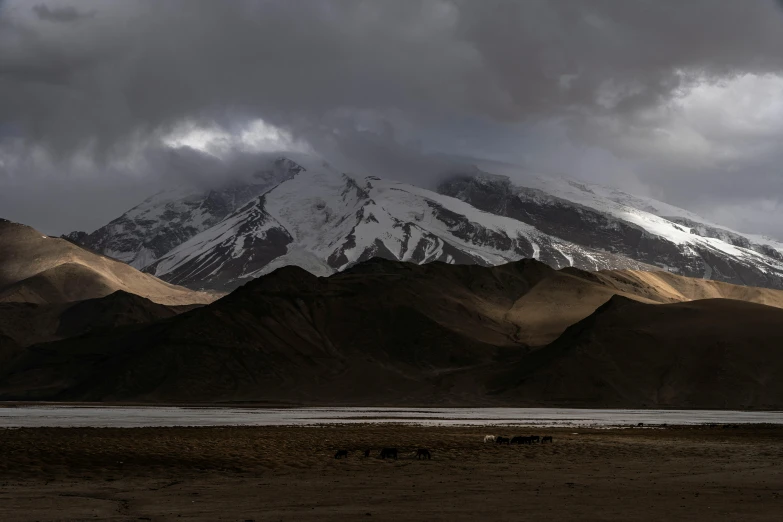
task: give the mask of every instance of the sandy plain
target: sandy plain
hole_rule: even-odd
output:
[[[0,430],[0,520],[256,520],[310,521],[333,520],[583,520],[587,521],[680,520],[780,520],[783,515],[783,427],[764,426],[603,429],[548,429],[369,425],[309,427],[112,428],[37,428]],[[484,434],[552,435],[555,443],[505,447],[481,442]],[[401,450],[397,461],[378,459],[379,449],[391,445]],[[434,458],[420,461],[412,456],[418,447],[429,448]],[[338,448],[350,450],[347,460],[332,458]],[[370,459],[363,456],[367,448],[372,450]]]

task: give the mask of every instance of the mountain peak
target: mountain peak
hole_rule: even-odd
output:
[[[75,232],[68,235],[68,239],[88,248],[101,252],[140,269],[145,268],[192,237],[216,225],[260,195],[307,169],[288,157],[277,155],[268,158],[263,166],[245,178],[231,178],[212,188],[201,189],[190,187],[178,187],[155,194],[107,225],[86,236]]]
[[[418,263],[439,261],[451,264],[496,265],[529,257],[555,268],[572,267],[585,270],[620,269],[665,270],[689,276],[783,289],[783,245],[711,225],[690,213],[665,204],[576,180],[496,174],[481,166],[448,177],[434,191],[369,175],[345,173],[318,157],[298,153],[266,155],[265,164],[246,179],[235,178],[230,185],[204,192],[181,190],[158,194],[86,237],[76,233],[70,239],[170,281],[200,289],[231,290],[254,278],[291,263],[317,275],[328,275],[375,257]]]

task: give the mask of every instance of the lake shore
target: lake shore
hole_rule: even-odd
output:
[[[119,428],[146,427],[235,426],[293,426],[380,423],[396,423],[435,426],[476,426],[509,425],[544,427],[613,427],[645,425],[663,425],[774,424],[783,426],[783,412],[713,410],[643,410],[552,408],[490,408],[332,407],[268,408],[154,406],[66,405],[40,403],[14,407],[0,408],[0,428],[43,427],[96,427]]]
[[[25,428],[0,430],[0,519],[8,521],[66,519],[148,520],[521,520],[776,520],[783,511],[783,426],[684,427],[619,429],[435,427],[390,424],[305,427],[107,428]],[[509,435],[553,435],[554,443],[514,446],[483,444],[483,436],[488,433]],[[381,447],[395,446],[401,451],[397,461],[378,459]],[[432,451],[432,460],[417,461],[413,455],[420,446]],[[343,448],[350,451],[348,458],[336,460],[333,453]]]

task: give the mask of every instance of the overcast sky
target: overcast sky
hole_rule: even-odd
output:
[[[783,7],[776,0],[439,0],[427,1],[295,0],[265,1],[163,0],[0,0],[0,216],[27,223],[51,234],[98,227],[166,184],[249,169],[255,153],[289,148],[350,159],[355,170],[430,185],[444,166],[432,153],[485,157],[516,163],[533,172],[574,177],[661,199],[740,230],[783,237]]]

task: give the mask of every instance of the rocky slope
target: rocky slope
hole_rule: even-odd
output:
[[[652,382],[678,362],[676,351],[662,347],[660,365],[648,364],[658,343],[676,342],[685,354],[717,339],[733,350],[764,350],[754,360],[765,357],[774,342],[759,341],[783,316],[783,310],[762,305],[751,308],[730,304],[714,317],[716,333],[707,335],[710,308],[698,317],[690,334],[687,319],[677,319],[677,309],[665,304],[700,297],[733,297],[783,306],[782,291],[741,287],[661,273],[613,272],[590,273],[570,268],[557,271],[538,261],[526,260],[495,267],[435,263],[420,265],[375,259],[354,266],[328,278],[318,278],[297,267],[286,267],[252,281],[212,304],[158,322],[99,330],[83,336],[29,347],[0,368],[0,399],[190,401],[276,401],[315,404],[420,404],[489,405],[550,404],[572,400],[574,404],[601,406],[591,387],[568,386],[567,393],[533,393],[534,383],[561,382],[546,362],[575,353],[606,334],[614,351],[644,347],[643,365],[634,366],[633,358],[603,360],[601,344],[563,371],[564,387],[582,362],[588,379],[600,380],[605,365]],[[629,335],[615,338],[603,330],[585,329],[596,316],[590,316],[615,294],[645,304],[629,321]],[[641,395],[606,396],[607,404],[642,406]],[[693,389],[713,390],[710,379],[694,380]],[[645,313],[655,317],[659,306],[666,311],[660,321],[645,322]],[[783,394],[764,403],[783,405]],[[676,327],[668,332],[664,318],[671,317]],[[742,331],[752,327],[763,333],[747,335]]]

